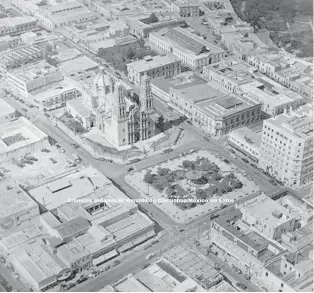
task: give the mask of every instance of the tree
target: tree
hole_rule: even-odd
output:
[[[184,160],[182,163],[182,166],[186,169],[194,169],[195,165],[194,167],[194,163],[188,160]]]
[[[152,184],[154,181],[154,177],[151,171],[152,170],[148,170],[144,176],[143,182],[144,181],[145,183]]]
[[[148,21],[149,23],[150,24],[158,22],[159,20],[155,14],[153,12],[150,16]]]
[[[141,37],[139,40],[139,45],[142,49],[145,45],[145,41],[144,38]]]
[[[165,119],[164,119],[163,115],[160,115],[158,118],[156,125],[157,128],[161,130],[159,131],[164,131],[164,123]]]
[[[162,168],[158,169],[158,172],[157,172],[159,176],[164,176],[170,173],[172,171],[168,168]]]

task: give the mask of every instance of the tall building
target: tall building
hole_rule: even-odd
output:
[[[68,112],[79,120],[85,128],[97,127],[101,129],[106,139],[116,147],[133,144],[140,140],[146,140],[154,135],[155,128],[155,124],[151,116],[154,112],[152,99],[150,79],[147,75],[142,78],[140,100],[139,105],[130,97],[126,89],[119,81],[115,82],[105,74],[103,68],[96,78],[91,89],[84,93],[82,99],[68,100],[67,107]]]
[[[289,187],[301,187],[313,181],[313,131],[312,106],[308,104],[297,110],[282,114],[276,117],[265,120],[263,124],[262,140],[261,144],[259,166],[265,170]]]

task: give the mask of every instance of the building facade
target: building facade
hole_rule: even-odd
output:
[[[206,65],[220,61],[223,58],[227,56],[226,51],[199,37],[182,28],[173,28],[168,30],[166,33],[158,32],[151,33],[149,36],[149,41],[151,46],[165,53],[171,53],[181,59],[181,64],[193,70],[199,69]]]
[[[181,73],[181,62],[179,58],[169,54],[168,55],[151,57],[152,56],[146,56],[143,60],[137,61],[127,64],[127,68],[128,76],[129,80],[139,86],[142,82],[142,77],[148,75],[151,79],[160,78],[170,78],[176,75]]]
[[[0,36],[22,33],[29,30],[36,28],[36,25],[37,21],[35,18],[27,16],[22,16],[24,17],[15,17],[11,18],[11,17],[1,19],[0,28]]]
[[[287,186],[294,188],[299,188],[313,181],[313,125],[311,105],[306,105],[297,110],[282,114],[274,118],[264,120],[263,125],[262,140],[261,144],[259,165],[264,170],[281,181]]]
[[[194,1],[188,0],[177,0],[173,2],[172,3],[172,7],[171,5],[172,12],[177,14],[181,17],[198,17],[200,13],[199,5],[197,5]]]

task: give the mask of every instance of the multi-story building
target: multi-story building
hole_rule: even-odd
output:
[[[4,123],[10,122],[17,119],[18,117],[17,112],[12,106],[7,103],[2,99],[0,99],[0,125]]]
[[[171,53],[181,59],[182,65],[186,66],[193,70],[199,69],[206,65],[220,61],[223,58],[227,56],[226,51],[196,35],[192,33],[187,30],[178,27],[169,29],[166,33],[160,32],[154,32],[149,34],[149,39],[151,46],[166,53]]]
[[[32,64],[24,66],[15,70],[13,70],[7,73],[6,80],[13,90],[21,94],[26,96],[32,91],[47,86],[56,82],[61,81],[64,79],[61,71],[57,68],[51,65],[45,61],[39,61],[39,62]]]
[[[247,83],[240,86],[238,92],[250,100],[262,103],[262,108],[263,112],[270,116],[274,117],[277,115],[282,114],[285,110],[289,110],[290,108],[295,109],[306,103],[306,98],[305,98],[273,81],[265,76],[256,76],[255,80],[250,83]]]
[[[171,54],[169,54],[162,56],[154,56],[156,57],[147,56],[142,60],[133,62],[127,64],[127,68],[128,76],[129,80],[133,82],[138,85],[140,85],[144,75],[148,75],[151,79],[160,78],[170,78],[176,75],[181,73],[181,60],[177,57],[176,57]]]
[[[217,97],[213,99],[209,99],[198,103],[195,107],[193,118],[194,124],[208,134],[215,136],[221,136],[227,134],[234,129],[255,123],[261,119],[261,104],[259,103],[253,102],[235,94],[229,94],[221,97]]]
[[[21,37],[19,36],[11,36],[7,35],[7,36],[0,37],[0,52],[5,50],[14,48],[15,47],[21,43]]]
[[[25,32],[26,31],[34,29],[36,26],[37,21],[35,18],[27,16],[20,16],[18,17],[12,17],[2,18],[0,22],[0,36],[16,34]]]
[[[313,133],[312,106],[308,104],[297,110],[282,114],[274,118],[264,120],[263,126],[262,139],[260,151],[260,158],[259,163],[260,167],[285,184],[290,187],[296,188],[301,187],[313,181]]]
[[[203,76],[207,79],[215,82],[224,88],[231,92],[236,92],[241,85],[252,82],[253,78],[254,67],[250,66],[244,61],[235,60],[234,57],[229,57],[217,63],[209,65],[203,67]]]
[[[242,153],[243,153],[254,161],[258,163],[260,152],[261,135],[256,133],[256,132],[246,127],[242,127],[242,128],[237,129],[229,133],[228,142],[228,144]]]
[[[192,0],[177,0],[172,2],[172,7],[171,5],[172,12],[178,14],[178,16],[183,17],[198,17],[200,13],[199,5],[197,4]]]

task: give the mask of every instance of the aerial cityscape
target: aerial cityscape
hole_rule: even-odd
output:
[[[313,292],[313,1],[307,0],[0,0],[0,292]]]

